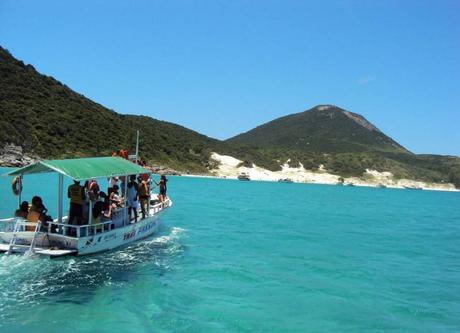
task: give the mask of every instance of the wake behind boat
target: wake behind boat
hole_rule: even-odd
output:
[[[80,181],[102,178],[117,177],[123,177],[127,180],[130,175],[146,175],[150,177],[151,171],[120,157],[99,157],[95,158],[69,159],[65,160],[45,160],[13,171],[5,175],[21,178],[25,175],[54,172],[58,174],[58,190],[57,211],[58,216],[55,220],[33,222],[21,217],[14,217],[0,220],[0,252],[6,252],[7,254],[28,252],[53,257],[67,255],[84,255],[112,249],[149,236],[155,232],[159,225],[159,216],[172,205],[172,201],[167,197],[157,200],[156,196],[150,197],[147,201],[147,207],[144,211],[143,218],[136,221],[131,221],[126,204],[112,209],[109,217],[97,219],[93,218],[93,210],[96,206],[96,202],[88,201],[87,206],[89,211],[84,224],[70,224],[69,216],[63,216],[63,180],[64,176]],[[22,188],[20,183],[18,191],[20,201]],[[127,190],[125,185],[124,197],[126,198]]]

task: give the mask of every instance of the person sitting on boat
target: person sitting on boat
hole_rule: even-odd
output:
[[[127,185],[127,200],[129,219],[131,222],[131,214],[132,210],[134,212],[134,216],[135,222],[137,222],[138,214],[139,203],[138,198],[138,185],[136,181],[136,176],[131,174],[130,179],[130,180]]]
[[[110,177],[108,180],[108,188],[107,195],[111,196],[110,195],[113,190],[113,187],[118,184],[119,178],[120,177]]]
[[[159,185],[159,198],[160,202],[164,202],[166,200],[167,184],[166,186],[167,180],[165,175],[161,175],[159,183],[154,182],[158,187]]]
[[[123,200],[119,195],[118,193],[119,187],[118,185],[114,185],[112,191],[109,196],[109,200],[112,207],[114,208],[118,207],[122,207],[123,201]]]
[[[47,211],[47,210],[43,203],[42,199],[38,196],[34,196],[32,199],[32,204],[28,213],[27,218],[28,222],[32,222],[36,223],[39,222],[46,223],[47,220],[52,219],[46,215]],[[35,231],[35,227],[31,226],[27,226],[25,231]]]
[[[74,180],[74,184],[70,185],[68,188],[68,198],[70,198],[70,207],[68,223],[73,225],[75,219],[77,225],[82,225],[83,210],[83,206],[86,197],[84,187],[80,185],[79,181]]]
[[[150,190],[148,181],[139,176],[138,181],[139,181],[138,188],[138,195],[140,203],[142,216],[143,220],[145,218],[148,204],[150,197]]]
[[[15,217],[19,217],[25,219],[27,218],[29,211],[29,204],[27,201],[23,201],[19,207],[20,208],[15,211]]]
[[[104,218],[110,218],[110,212],[111,214],[110,206],[107,213],[104,209],[104,202],[100,201],[97,201],[94,206],[92,211],[93,217],[92,224],[96,226],[96,233],[101,232],[102,232],[103,228],[101,224],[101,219]]]

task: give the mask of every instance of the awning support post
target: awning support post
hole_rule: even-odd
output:
[[[128,209],[127,203],[128,205],[127,195],[127,191],[128,175],[125,175],[124,178],[124,198],[124,226],[126,223],[126,221],[128,217],[127,211]],[[128,225],[130,222],[131,221],[128,221]]]
[[[138,164],[138,160],[139,144],[139,130],[137,130],[136,143],[136,161],[135,159],[136,164]]]
[[[63,210],[63,175],[60,173],[58,173],[58,207],[57,211],[58,217],[58,222],[62,224]]]
[[[20,207],[22,200],[22,191],[23,181],[23,177],[24,176],[20,175],[18,180],[19,184],[19,188],[18,201],[18,207]]]

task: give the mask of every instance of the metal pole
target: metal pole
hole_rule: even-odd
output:
[[[62,224],[63,210],[62,198],[63,194],[63,175],[59,173],[58,176],[58,207],[57,211],[58,215],[58,222]]]
[[[127,186],[128,175],[125,175],[124,190],[124,225],[125,225],[127,218]],[[131,221],[128,221],[128,225],[130,222]]]
[[[137,165],[138,162],[138,157],[139,141],[139,130],[137,130],[136,146],[136,159],[135,161]]]
[[[89,210],[89,217],[88,219],[90,226],[92,223],[93,216],[92,211],[93,206],[92,203],[91,199],[88,195],[88,201],[89,207],[88,212]]]
[[[18,180],[19,184],[19,188],[18,203],[18,207],[19,207],[22,201],[22,175],[20,175]]]

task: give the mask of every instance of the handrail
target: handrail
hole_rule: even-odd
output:
[[[11,217],[13,218],[0,219],[0,223],[3,223],[14,222],[17,217]]]
[[[110,225],[114,223],[114,220],[111,219],[95,224],[75,225],[62,222],[58,222],[58,218],[52,221],[49,221],[47,229],[49,234],[59,234],[70,237],[74,237],[79,238],[83,233],[83,236],[93,235],[97,234],[98,231],[102,229],[102,233],[106,231],[110,231],[111,229]],[[170,200],[168,197],[165,201],[156,203],[155,205],[150,206],[150,210],[147,212],[147,216],[152,216],[156,214],[166,208],[170,206]],[[16,217],[11,217],[13,218],[0,219],[0,223],[13,223],[17,221],[21,223],[22,226],[32,226],[36,225],[36,222],[30,222],[24,219]],[[69,236],[69,230],[73,229],[75,233]],[[122,209],[126,209],[126,207],[122,207],[119,211],[120,213]],[[153,215],[149,213],[153,211]]]

